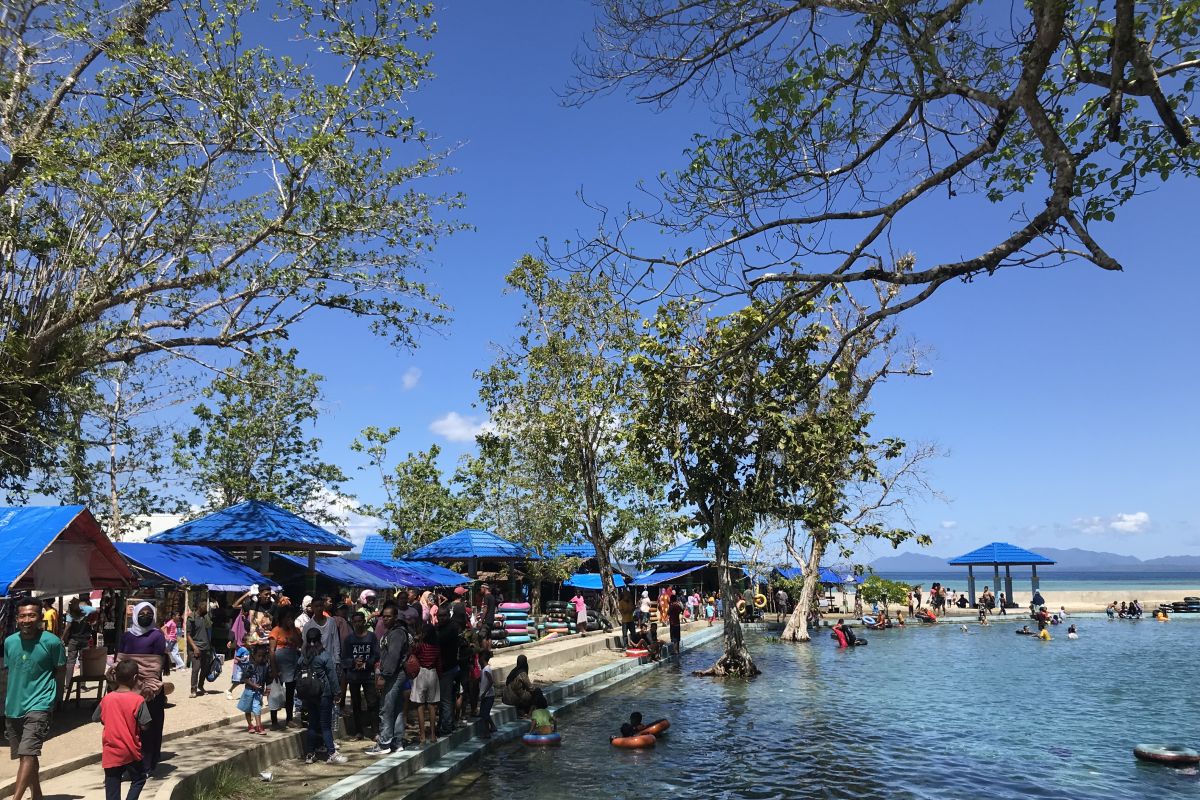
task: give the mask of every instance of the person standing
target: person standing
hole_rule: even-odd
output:
[[[341,692],[334,662],[323,646],[322,630],[316,627],[307,629],[304,635],[305,648],[299,663],[299,671],[302,676],[298,684],[301,700],[307,708],[308,725],[304,743],[304,760],[307,765],[315,762],[317,749],[324,745],[328,763],[343,764],[348,759],[337,751],[333,736],[333,703],[335,695]],[[308,689],[309,681],[315,681],[310,693]]]
[[[497,604],[496,598],[489,584],[482,585],[483,629],[484,649],[490,648],[491,634],[495,625],[495,619]]]
[[[190,697],[196,697],[204,694],[204,683],[211,667],[213,658],[212,643],[212,625],[208,617],[207,607],[202,603],[197,608],[193,617],[187,621],[185,632],[187,648],[191,656],[191,688]]]
[[[776,592],[776,596],[775,598],[778,617],[778,621],[782,621],[783,616],[788,613],[789,598],[787,593],[783,588],[779,588]]]
[[[623,636],[627,647],[630,638],[635,631],[633,618],[634,608],[632,597],[627,589],[622,589],[619,595],[618,608]]]
[[[130,661],[136,665],[141,679],[140,694],[150,715],[150,722],[141,735],[142,768],[146,775],[152,774],[157,767],[160,757],[165,719],[166,697],[163,687],[163,676],[169,674],[170,663],[165,636],[156,626],[155,606],[147,601],[134,606],[133,622],[123,634],[118,645],[117,662]]]
[[[635,620],[639,624],[643,623],[647,624],[650,621],[651,603],[647,590],[644,589],[641,594],[639,605],[638,615]]]
[[[465,608],[460,599],[460,591],[465,592],[462,587],[455,587],[456,601],[443,605],[437,617],[442,621],[437,626],[437,642],[440,652],[438,675],[438,705],[437,734],[443,736],[451,734],[455,728],[455,711],[458,685],[460,681],[464,630],[466,621]]]
[[[570,600],[575,609],[576,615],[576,631],[581,634],[586,634],[588,619],[586,605],[585,601],[581,594],[578,590]]]
[[[66,671],[64,681],[64,703],[66,698],[65,692],[69,687],[70,681],[81,653],[92,644],[97,612],[91,606],[83,607],[77,598],[70,601],[66,622],[63,628],[62,639],[66,653]]]
[[[998,606],[1000,615],[1007,615],[1007,605],[1008,601],[1005,593],[1001,592],[999,596],[999,601]]]
[[[285,713],[285,721],[281,724],[278,720],[279,698],[271,697],[271,721],[273,730],[282,730],[292,723],[295,695],[296,666],[300,656],[303,644],[302,635],[295,625],[296,609],[289,605],[279,606],[277,622],[269,634],[269,658],[273,674],[284,689],[284,695],[282,709]]]
[[[42,745],[49,735],[52,710],[58,698],[58,677],[65,673],[66,656],[62,640],[43,629],[42,604],[33,598],[22,598],[16,602],[16,631],[4,640],[5,663],[8,673],[5,712],[11,759],[19,761],[13,792],[13,800],[23,800],[27,788],[35,800],[41,800],[40,759]]]
[[[407,717],[408,696],[411,682],[406,672],[406,663],[412,651],[412,639],[396,605],[389,603],[382,608],[380,617],[386,628],[379,640],[379,658],[375,668],[375,688],[381,699],[377,743],[365,751],[367,755],[385,755],[402,749]],[[402,594],[398,599],[407,601]]]
[[[43,617],[44,630],[54,635],[58,636],[60,633],[58,622],[58,613],[55,608],[53,599],[47,598],[43,600],[42,618]]]
[[[356,611],[352,614],[353,630],[343,641],[341,648],[344,672],[349,690],[352,714],[355,724],[355,740],[362,740],[365,736],[368,716],[377,706],[374,677],[380,658],[379,644],[374,632],[368,629],[366,612]]]
[[[126,772],[132,777],[126,800],[137,800],[147,779],[144,763],[143,732],[151,723],[151,713],[142,694],[135,689],[139,675],[138,665],[131,661],[122,661],[114,668],[114,678],[117,688],[107,693],[97,705],[91,720],[103,724],[101,764],[105,774],[105,800],[120,800],[120,788]]]
[[[677,595],[671,598],[668,608],[669,629],[669,633],[673,651],[673,655],[678,658],[681,653],[681,619],[684,609]]]

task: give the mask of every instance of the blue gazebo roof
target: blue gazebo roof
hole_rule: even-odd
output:
[[[360,550],[361,558],[379,561],[388,561],[394,559],[395,543],[379,534],[374,534],[366,537]]]
[[[1046,557],[1028,550],[1003,542],[993,542],[968,553],[948,561],[948,565],[957,566],[998,565],[1052,565],[1056,562]]]
[[[0,512],[0,598],[28,592],[50,596],[85,591],[92,588],[123,588],[134,584],[134,576],[90,512],[82,504],[58,507],[3,507]]]
[[[289,550],[351,550],[353,545],[349,540],[331,533],[293,513],[266,502],[251,500],[216,512],[147,538],[147,542],[159,544],[189,544],[221,547],[238,546],[266,546]]]
[[[213,591],[247,591],[251,585],[268,585],[277,589],[279,585],[248,566],[237,561],[225,553],[208,547],[193,545],[169,545],[150,543],[122,543],[115,544],[118,552],[132,563],[173,583],[181,583],[185,578],[191,585],[206,586]]]
[[[470,559],[513,560],[525,560],[532,554],[523,546],[509,541],[491,532],[477,529],[464,529],[421,547],[405,556],[405,560],[426,561],[454,561]]]
[[[697,539],[680,545],[648,560],[648,564],[706,564],[715,561],[715,550],[711,542],[703,548],[697,544]],[[729,559],[731,564],[741,564],[746,562],[745,556],[735,547],[730,547]]]

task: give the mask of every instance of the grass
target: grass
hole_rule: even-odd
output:
[[[273,796],[274,788],[271,784],[263,781],[256,775],[250,776],[239,773],[229,766],[221,766],[216,769],[209,780],[204,781],[193,794],[193,800],[262,800]]]

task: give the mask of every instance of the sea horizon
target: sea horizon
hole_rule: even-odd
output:
[[[1042,589],[1064,591],[1084,591],[1123,590],[1142,588],[1161,591],[1178,590],[1200,590],[1200,571],[1169,570],[1165,571],[1135,570],[1131,571],[1061,570],[1047,568],[1038,572],[1039,585]],[[902,572],[883,571],[875,573],[885,578],[911,584],[919,584],[926,588],[936,581],[953,591],[967,591],[967,575],[965,567],[957,570]],[[1020,573],[1013,571],[1012,578],[1015,593],[1029,592],[1031,574],[1027,571]],[[975,573],[976,588],[981,591],[983,586],[992,584],[994,574],[992,570],[977,569]],[[1002,590],[1004,585],[1004,573],[1001,569],[1000,578]]]

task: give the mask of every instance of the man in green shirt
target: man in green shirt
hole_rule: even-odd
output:
[[[38,800],[42,797],[39,775],[41,748],[49,733],[51,712],[58,696],[57,674],[65,669],[65,651],[61,640],[52,633],[42,630],[42,610],[39,602],[30,597],[16,601],[16,632],[4,640],[4,659],[8,672],[5,712],[11,759],[20,761],[14,787],[13,800],[23,800],[26,789],[30,789],[33,799]]]

